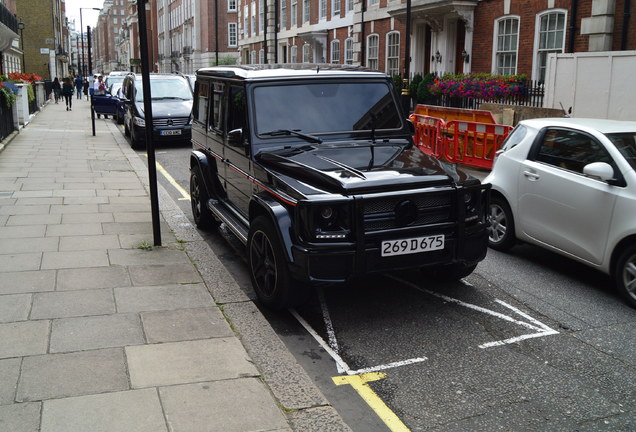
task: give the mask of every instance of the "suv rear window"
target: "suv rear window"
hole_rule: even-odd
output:
[[[402,129],[402,122],[387,82],[358,82],[352,83],[334,82],[306,83],[256,86],[253,92],[256,117],[255,132],[259,134],[280,129],[300,130],[305,133],[332,133],[388,129]]]

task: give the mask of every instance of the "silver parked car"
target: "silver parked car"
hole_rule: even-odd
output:
[[[492,249],[507,250],[519,240],[539,246],[573,259],[612,276],[619,291],[632,306],[636,306],[636,122],[591,119],[557,118],[522,121],[511,133],[497,154],[492,172],[483,182],[493,185],[489,212],[490,222],[489,244]]]

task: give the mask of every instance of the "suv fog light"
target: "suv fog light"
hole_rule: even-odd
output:
[[[320,214],[323,219],[327,220],[332,218],[333,216],[333,209],[330,207],[324,207],[323,209],[322,207]]]

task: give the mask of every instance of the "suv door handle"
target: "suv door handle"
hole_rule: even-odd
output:
[[[523,171],[523,175],[532,181],[535,181],[540,179],[540,175],[534,172],[526,170],[527,171]]]

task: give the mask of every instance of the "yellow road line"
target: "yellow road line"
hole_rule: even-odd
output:
[[[179,198],[179,200],[190,200],[191,198],[188,192],[184,188],[180,186],[174,178],[162,167],[160,163],[155,162],[157,169],[175,189],[181,194],[182,198]],[[148,155],[143,155],[146,156]]]
[[[386,377],[386,373],[376,372],[371,372],[358,375],[343,376],[331,377],[336,385],[351,385],[387,426],[393,432],[411,432],[393,411],[391,411],[381,398],[369,387],[368,382],[377,381]]]

